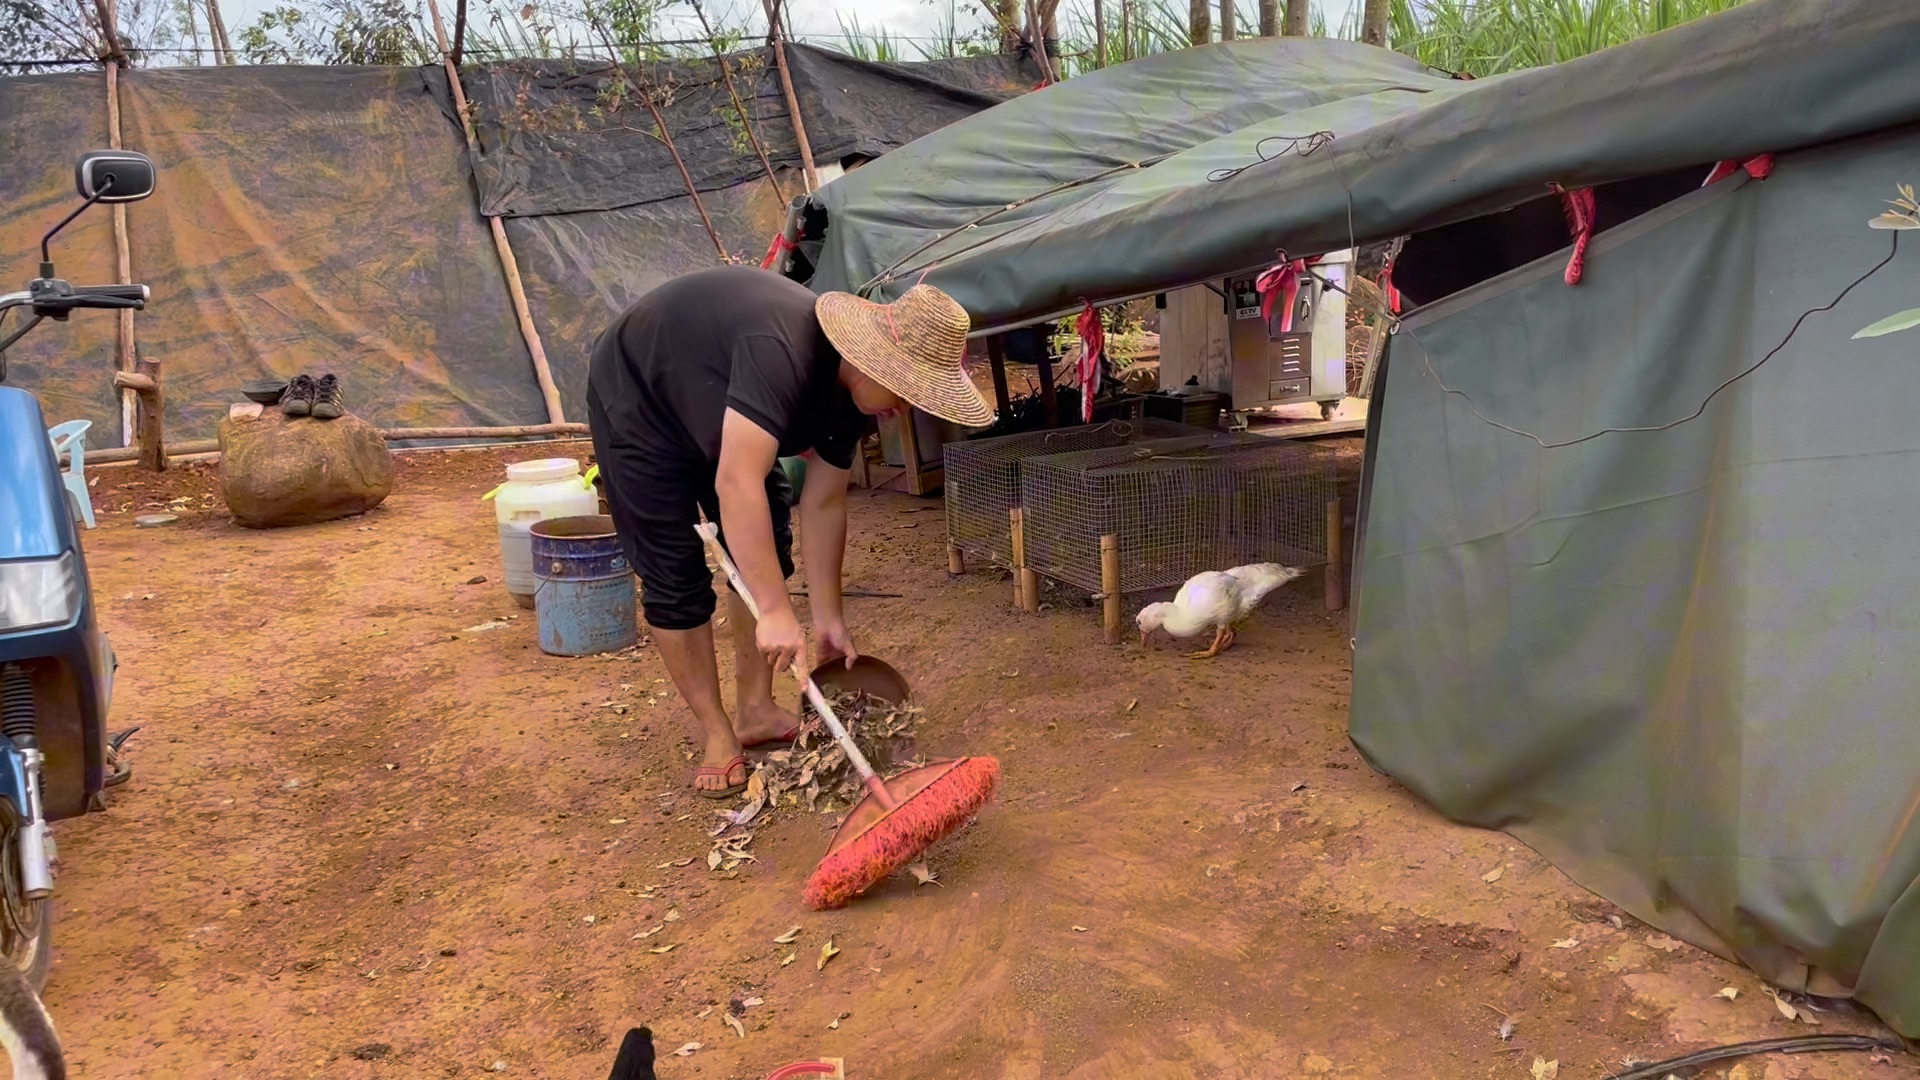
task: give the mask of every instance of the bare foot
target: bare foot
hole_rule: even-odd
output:
[[[767,743],[790,741],[797,733],[800,723],[799,715],[770,702],[737,708],[734,729],[743,748]]]
[[[721,743],[708,743],[700,767],[696,769],[693,785],[697,793],[711,797],[718,796],[741,787],[747,783],[749,769],[737,743],[727,740]]]

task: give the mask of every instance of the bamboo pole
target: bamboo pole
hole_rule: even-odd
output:
[[[700,21],[736,113],[751,144],[780,203],[786,205],[788,198],[782,189],[763,145],[759,139],[733,81],[729,66],[723,54],[700,0],[691,0],[691,4]]]
[[[139,357],[132,372],[117,372],[113,383],[136,396],[136,418],[135,429],[138,435],[139,462],[153,472],[164,472],[167,466],[164,445],[164,404],[160,379],[160,366],[158,361],[145,357]]]
[[[1010,538],[1014,583],[1014,603],[1017,610],[1032,611],[1038,606],[1031,601],[1028,590],[1029,571],[1026,566],[1025,555],[1023,512],[1020,507],[1010,508]]]
[[[487,427],[408,428],[381,429],[380,433],[385,441],[423,441],[492,438],[526,438],[548,436],[561,440],[578,440],[590,436],[588,425],[576,423]],[[175,458],[214,453],[219,450],[219,439],[182,440],[165,446],[166,457]],[[139,446],[87,451],[87,463],[113,464],[138,461],[143,450]],[[140,377],[136,372],[116,377],[138,383]]]
[[[126,204],[116,203],[111,206],[111,218],[116,250],[116,281],[121,284],[131,283],[130,249]],[[115,368],[118,373],[132,372],[135,367],[134,311],[121,308],[117,313]],[[106,67],[109,147],[116,150],[123,148],[121,117],[118,99],[118,63],[110,58]],[[121,446],[133,446],[137,432],[135,395],[124,389],[121,394]],[[105,9],[111,17],[114,9],[108,5]]]
[[[1219,0],[1220,40],[1224,42],[1234,40],[1237,32],[1236,23],[1236,8],[1234,0]]]
[[[1132,0],[1120,0],[1120,16],[1121,58],[1122,62],[1130,61],[1133,57],[1132,17]]]
[[[381,430],[382,436],[389,441],[482,438],[511,438],[560,435],[590,435],[589,425],[579,423],[552,423],[541,425],[519,425],[487,427],[394,428]]]
[[[1258,34],[1262,37],[1278,36],[1280,23],[1279,12],[1279,0],[1258,0]]]
[[[804,181],[809,194],[819,189],[820,183],[800,106],[793,84],[783,42],[782,25],[779,9],[780,0],[762,0],[769,20],[769,30],[776,66],[802,162]]]
[[[513,307],[533,364],[536,380],[542,395],[549,421],[555,424],[564,423],[564,414],[560,398],[542,342],[535,326],[517,264],[502,222],[497,216],[487,215],[496,250],[501,260]],[[449,44],[437,0],[426,0],[462,131],[476,166],[479,152],[471,124],[470,110],[458,72],[449,52]]]
[[[1093,14],[1095,26],[1095,68],[1103,68],[1107,63],[1107,39],[1103,0],[1092,0]]]
[[[1121,621],[1122,601],[1117,534],[1107,534],[1100,537],[1104,641],[1109,645],[1118,644],[1121,639]]]
[[[226,25],[217,0],[205,0],[210,37],[214,44],[216,63],[225,66],[232,66],[236,63]]]
[[[1327,560],[1325,566],[1325,604],[1328,611],[1339,611],[1345,607],[1345,590],[1344,571],[1345,553],[1342,535],[1343,519],[1341,502],[1337,496],[1327,503],[1326,512],[1327,546]]]

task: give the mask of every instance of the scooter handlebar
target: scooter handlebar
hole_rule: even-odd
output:
[[[107,296],[144,301],[151,299],[148,285],[136,284],[116,284],[76,287],[75,292],[79,294]]]

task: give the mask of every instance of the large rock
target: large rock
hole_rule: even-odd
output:
[[[219,424],[223,492],[229,510],[243,526],[262,528],[318,523],[363,513],[380,504],[391,491],[393,467],[386,441],[375,427],[351,414],[330,420],[287,417],[277,408],[236,406]]]

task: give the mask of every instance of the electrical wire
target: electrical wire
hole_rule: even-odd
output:
[[[1406,335],[1419,349],[1422,367],[1443,393],[1461,398],[1475,418],[1495,428],[1526,438],[1546,450],[1569,448],[1612,434],[1655,433],[1671,430],[1699,418],[1718,395],[1757,371],[1792,342],[1807,319],[1816,314],[1832,311],[1854,290],[1892,263],[1899,253],[1900,230],[1890,230],[1890,250],[1884,258],[1849,283],[1827,304],[1806,310],[1794,322],[1785,337],[1752,364],[1714,387],[1691,414],[1657,425],[1603,428],[1575,438],[1551,442],[1534,433],[1486,416],[1469,393],[1448,384],[1438,372],[1423,341],[1398,315],[1368,299],[1360,298],[1347,289],[1309,268],[1307,272],[1324,286],[1339,293],[1385,319],[1392,336]],[[1354,197],[1334,154],[1328,158],[1346,195],[1348,222],[1348,249],[1357,251],[1357,238],[1353,215]]]
[[[1303,136],[1287,136],[1281,135],[1262,137],[1255,145],[1256,160],[1242,166],[1217,169],[1208,174],[1207,182],[1217,183],[1232,179],[1252,168],[1265,164],[1292,153],[1305,158],[1333,141],[1334,132],[1322,130]],[[1284,147],[1277,152],[1269,154],[1266,149],[1267,145],[1274,142],[1285,143]]]
[[[1660,1062],[1635,1066],[1629,1072],[1609,1074],[1608,1080],[1658,1080],[1672,1073],[1728,1059],[1773,1053],[1789,1054],[1828,1051],[1884,1051],[1903,1054],[1906,1048],[1899,1041],[1860,1035],[1811,1035],[1736,1043],[1692,1053]]]
[[[1855,289],[1876,275],[1894,260],[1898,254],[1900,231],[1892,230],[1889,254],[1845,286],[1829,303],[1806,310],[1796,319],[1784,338],[1753,363],[1720,383],[1702,399],[1697,408],[1687,415],[1657,425],[1607,427],[1573,438],[1549,442],[1537,434],[1494,419],[1483,412],[1470,394],[1447,383],[1435,366],[1423,341],[1395,315],[1316,274],[1317,280],[1387,318],[1394,336],[1405,335],[1418,347],[1423,368],[1442,392],[1460,398],[1475,418],[1493,427],[1527,439],[1547,450],[1563,449],[1589,442],[1610,434],[1656,433],[1671,430],[1699,418],[1720,394],[1759,370],[1792,342],[1807,319],[1816,314],[1832,311]]]

